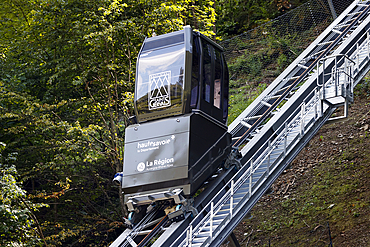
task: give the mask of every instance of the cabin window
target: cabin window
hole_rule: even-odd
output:
[[[215,68],[214,91],[213,95],[214,97],[214,106],[218,108],[221,108],[221,101],[222,79],[223,69],[222,64],[221,53],[219,50],[215,49]]]
[[[135,97],[138,114],[144,114],[162,110],[164,109],[180,107],[182,106],[182,96],[184,88],[184,66],[185,52],[183,44],[180,44],[142,53],[141,54],[138,61],[138,66]]]
[[[229,75],[226,61],[224,57],[222,55],[223,67],[224,68],[223,75],[223,87],[222,91],[223,99],[223,103],[222,107],[223,111],[223,119],[225,123],[226,123],[228,116],[228,110],[229,84]]]
[[[206,42],[202,42],[203,58],[203,99],[208,102],[210,103],[211,101],[211,84],[212,68],[212,64],[211,53],[212,49],[210,45]]]
[[[199,40],[197,37],[194,37],[193,44],[193,51],[192,68],[191,87],[191,100],[190,104],[191,108],[197,108],[199,90],[200,64],[200,52],[201,54]]]

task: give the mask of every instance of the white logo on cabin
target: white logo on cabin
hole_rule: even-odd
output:
[[[139,163],[137,166],[137,170],[140,172],[144,171],[146,166],[145,167],[145,163],[143,162]]]
[[[165,107],[171,106],[170,91],[170,85],[171,71],[167,71],[165,72],[158,73],[150,75],[149,76],[149,81],[148,100],[149,110],[152,110]]]

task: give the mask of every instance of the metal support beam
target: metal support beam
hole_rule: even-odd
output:
[[[336,19],[337,17],[337,15],[334,8],[332,0],[328,0],[329,7],[333,17],[333,19]]]
[[[226,243],[227,241],[228,246],[233,247],[241,247],[234,233],[233,232],[228,236]]]

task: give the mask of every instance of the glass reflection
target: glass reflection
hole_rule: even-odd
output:
[[[185,54],[184,45],[182,44],[148,52],[140,55],[138,63],[138,68],[136,88],[135,97],[138,114],[144,114],[171,108],[181,107],[182,102],[181,101],[184,88],[183,76],[184,72],[184,58]]]

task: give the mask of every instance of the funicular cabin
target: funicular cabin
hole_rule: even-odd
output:
[[[186,195],[192,195],[217,168],[230,152],[231,138],[226,126],[228,110],[228,71],[222,47],[203,35],[187,26],[183,30],[145,39],[140,51],[137,61],[135,93],[135,109],[136,123],[126,128],[124,162],[121,183],[125,196],[148,194],[156,195],[179,189]],[[158,200],[157,196],[152,196],[153,200]]]

